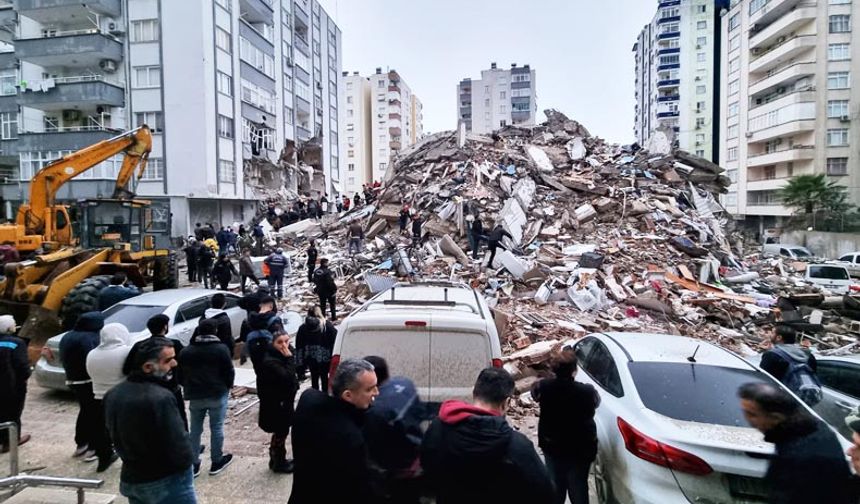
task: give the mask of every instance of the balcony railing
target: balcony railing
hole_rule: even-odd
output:
[[[799,89],[793,90],[789,92],[780,94],[772,95],[767,97],[760,103],[754,103],[750,106],[750,110],[754,110],[758,108],[774,102],[784,98],[792,96],[801,93],[811,93],[815,91],[815,86],[809,86]]]
[[[769,47],[764,51],[757,53],[754,58],[751,59],[751,63],[756,61],[779,48],[789,43],[798,39],[804,39],[815,40],[816,35],[795,35],[790,37],[786,37],[786,39],[773,45]]]
[[[768,152],[764,152],[756,154],[751,154],[747,156],[750,158],[756,158],[769,155],[798,150],[811,150],[816,147],[812,145],[795,145],[788,148],[780,149]],[[768,180],[766,179],[756,179],[759,180]]]
[[[814,62],[796,62],[793,60],[785,64],[770,70],[762,77],[753,81],[749,85],[750,87],[755,85],[776,75],[788,69],[802,65],[812,65],[813,68],[815,64]]]

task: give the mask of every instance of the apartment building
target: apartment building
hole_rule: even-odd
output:
[[[157,227],[172,236],[184,236],[196,222],[230,223],[251,218],[261,197],[244,178],[244,162],[255,158],[277,161],[286,140],[304,141],[315,135],[323,140],[323,167],[328,186],[332,191],[340,176],[338,145],[338,84],[341,62],[341,32],[315,0],[93,0],[85,2],[69,0],[16,0],[13,7],[0,9],[0,38],[9,41],[8,52],[0,53],[0,160],[5,217],[12,216],[17,205],[28,197],[28,179],[45,164],[65,154],[145,123],[154,132],[153,151],[136,193],[152,200]],[[110,196],[121,158],[116,156],[70,182],[59,195],[62,201]]]
[[[636,103],[634,132],[638,144],[643,145],[655,130],[663,126],[674,129],[679,148],[713,161],[718,161],[718,121],[720,97],[719,88],[721,74],[720,59],[720,11],[728,5],[728,0],[658,0],[656,13],[651,22],[643,27],[633,48],[636,69],[635,90]]]
[[[491,63],[491,69],[481,71],[481,79],[475,80],[468,78],[461,80],[457,87],[458,122],[464,123],[467,130],[480,134],[486,134],[507,125],[534,126],[536,121],[537,106],[536,99],[535,72],[528,64],[520,67],[515,63],[508,69],[499,69],[496,63]]]
[[[383,72],[381,66],[370,76],[364,77],[355,72],[351,75],[343,73],[344,91],[343,109],[345,116],[342,120],[345,129],[342,134],[341,157],[346,165],[345,180],[342,185],[346,194],[350,196],[361,189],[363,184],[383,180],[392,156],[414,143],[423,136],[423,108],[420,100],[395,69]]]
[[[860,14],[858,3],[847,0],[734,0],[729,11],[724,14],[722,53],[727,65],[727,76],[720,91],[726,97],[721,111],[722,159],[732,183],[729,194],[722,196],[726,209],[748,227],[761,232],[779,226],[792,211],[781,205],[777,192],[791,176],[823,173],[848,187],[853,202],[860,202],[860,172],[856,145],[860,145],[860,128],[856,127],[860,98],[852,89],[852,80],[860,70],[860,47],[852,42],[853,25]]]

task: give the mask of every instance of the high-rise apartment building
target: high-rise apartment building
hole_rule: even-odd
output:
[[[721,74],[720,61],[719,26],[721,9],[728,6],[728,0],[659,0],[656,14],[650,23],[643,28],[634,47],[636,70],[635,93],[636,98],[635,119],[635,138],[642,146],[655,130],[663,126],[674,129],[679,148],[717,162],[718,144],[719,83]]]
[[[860,73],[860,46],[852,41],[853,26],[860,13],[859,2],[848,0],[735,0],[724,16],[722,52],[726,67],[721,93],[726,97],[721,111],[722,163],[732,181],[728,195],[723,196],[724,207],[750,228],[760,231],[776,227],[792,212],[779,201],[777,191],[793,176],[803,174],[824,174],[848,187],[853,202],[860,202],[860,173],[857,147],[860,143],[860,128],[856,127],[860,100],[851,81]]]
[[[486,134],[507,125],[534,126],[536,119],[537,106],[536,101],[535,70],[528,65],[520,66],[512,64],[510,69],[500,69],[493,62],[490,69],[481,71],[481,80],[464,79],[457,85],[457,99],[458,121],[464,123],[467,130],[480,134]]]
[[[395,70],[384,71],[378,67],[375,73],[367,77],[360,76],[357,71],[350,75],[345,72],[343,77],[344,97],[342,109],[345,115],[342,119],[344,126],[341,141],[341,158],[347,167],[342,184],[345,193],[350,196],[361,189],[363,184],[382,180],[393,155],[416,142],[423,134],[423,108],[419,99]]]
[[[28,195],[28,181],[36,171],[53,159],[141,124],[148,124],[154,133],[153,149],[137,194],[152,200],[162,227],[173,236],[185,235],[196,222],[228,223],[250,219],[260,198],[244,178],[244,162],[253,158],[277,161],[286,140],[304,141],[315,135],[321,138],[327,190],[334,189],[340,178],[338,143],[338,90],[341,62],[341,33],[316,0],[51,0],[16,0],[13,7],[0,10],[0,40],[7,34],[8,52],[0,54],[0,162],[4,166],[2,192],[7,218]],[[111,195],[119,159],[115,157],[70,182],[59,195],[64,200]],[[7,16],[12,18],[12,29],[6,32]]]

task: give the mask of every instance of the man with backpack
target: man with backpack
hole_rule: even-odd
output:
[[[275,336],[285,333],[281,320],[277,313],[275,298],[267,296],[260,300],[260,304],[259,311],[250,313],[248,318],[250,330],[246,337],[245,352],[252,362],[255,373],[259,374],[260,365],[266,352],[266,348],[271,344]]]
[[[320,303],[320,310],[324,316],[327,304],[330,306],[332,322],[336,320],[336,297],[337,287],[332,274],[328,267],[329,261],[326,257],[320,260],[320,266],[314,271],[313,276],[314,290],[319,297]]]
[[[794,329],[785,325],[779,325],[774,330],[771,337],[773,348],[765,352],[762,356],[760,367],[776,378],[810,406],[815,406],[822,398],[821,385],[816,375],[817,365],[815,357],[807,350],[796,343],[796,333]]]

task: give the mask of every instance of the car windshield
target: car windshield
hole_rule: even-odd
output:
[[[678,420],[720,425],[745,427],[749,426],[743,415],[737,395],[737,390],[741,385],[752,382],[775,383],[766,374],[752,369],[747,370],[697,364],[653,362],[630,362],[628,366],[637,389],[645,407],[657,413]]]
[[[798,248],[794,248],[790,251],[797,257],[809,257],[812,255],[804,249]]]
[[[143,332],[146,328],[146,324],[150,317],[161,313],[165,310],[166,306],[155,306],[128,304],[117,304],[104,312],[105,318],[105,324],[112,323],[119,323],[124,325],[130,333]]]
[[[809,278],[817,278],[837,280],[848,280],[849,276],[847,271],[844,267],[826,266],[809,266]]]

